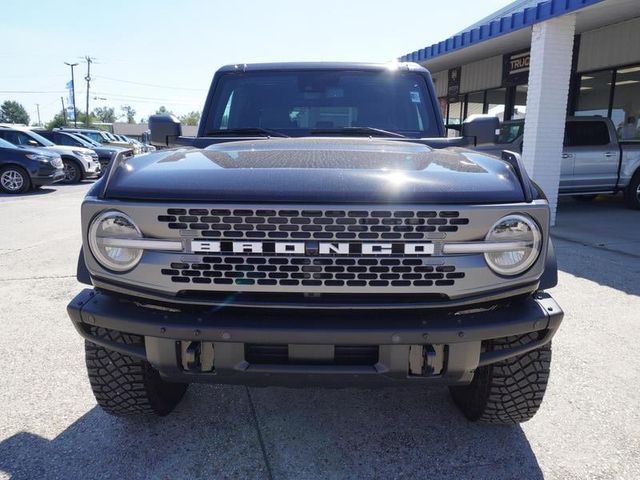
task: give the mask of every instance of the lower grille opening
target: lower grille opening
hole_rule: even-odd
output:
[[[378,346],[364,345],[336,345],[334,348],[334,354],[332,359],[311,360],[293,359],[289,357],[289,346],[286,344],[245,344],[245,360],[251,364],[274,365],[294,365],[298,364],[333,365],[366,366],[373,366],[378,362],[379,354],[379,350]]]

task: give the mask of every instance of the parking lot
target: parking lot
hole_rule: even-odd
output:
[[[74,278],[80,242],[79,204],[90,184],[77,185],[48,187],[25,196],[0,196],[0,300],[0,478],[297,478],[559,478],[640,478],[640,348],[640,280],[640,212],[625,210],[619,198],[600,199],[591,205],[562,200],[554,237],[560,265],[560,285],[551,292],[566,312],[564,324],[555,338],[551,380],[543,407],[533,420],[521,426],[501,427],[468,423],[457,411],[445,389],[325,390],[193,385],[175,413],[163,419],[122,419],[111,417],[97,408],[84,371],[83,343],[66,316],[65,305],[81,287]]]

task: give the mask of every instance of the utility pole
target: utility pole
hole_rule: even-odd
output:
[[[61,96],[62,114],[65,127],[67,124],[66,111],[64,105],[64,98]]]
[[[37,102],[36,104],[37,110],[38,122],[38,126],[42,126],[40,116],[39,104]]]
[[[88,128],[89,125],[89,110],[90,88],[90,80],[91,82],[90,70],[91,64],[93,60],[90,56],[84,56],[87,63],[87,74],[85,78],[87,83],[86,96],[86,118],[85,123]]]
[[[74,67],[78,65],[78,63],[72,63],[64,62],[66,66],[67,65],[70,66],[71,70],[72,92],[73,111],[74,113],[73,118],[74,116],[74,127],[77,127],[77,121],[75,97],[75,90],[74,71]]]

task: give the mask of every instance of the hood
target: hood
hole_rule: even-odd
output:
[[[58,157],[61,155],[57,152],[49,149],[49,147],[41,147],[19,146],[14,147],[19,150],[24,152],[47,156],[52,157]]]
[[[90,149],[83,147],[69,146],[56,145],[52,146],[42,147],[48,150],[55,152],[59,154],[74,155],[74,152],[80,152],[86,155],[91,155],[96,152]]]
[[[486,203],[520,202],[524,200],[522,188],[510,165],[501,160],[458,148],[434,150],[422,144],[371,138],[326,138],[276,138],[215,144],[203,150],[190,148],[164,150],[132,158],[120,165],[111,178],[107,193],[108,198],[148,200],[222,202],[289,202],[312,203],[345,202]]]

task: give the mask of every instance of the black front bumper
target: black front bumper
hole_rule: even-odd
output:
[[[88,340],[114,350],[147,360],[157,368],[163,377],[176,381],[250,384],[254,385],[326,383],[333,384],[422,384],[426,383],[463,384],[470,381],[476,368],[533,350],[550,341],[562,321],[563,312],[551,297],[543,292],[491,308],[483,308],[454,312],[443,310],[289,310],[227,308],[189,309],[178,310],[139,305],[130,300],[86,288],[68,306],[69,315],[79,333]],[[377,361],[370,365],[333,364],[314,361],[271,364],[265,363],[249,363],[247,346],[269,346],[329,346],[375,346],[378,350]],[[439,346],[444,353],[444,364],[438,374],[414,375],[409,372],[409,356],[411,346]],[[214,359],[211,371],[194,371],[184,367],[182,344],[191,343],[212,347]],[[487,340],[525,334],[538,331],[537,340],[516,349],[487,351],[483,348]],[[115,343],[96,335],[94,326],[144,337],[144,345]]]
[[[31,181],[34,186],[44,186],[59,182],[64,179],[64,172],[62,168],[47,172],[39,172],[36,174],[31,176]]]

